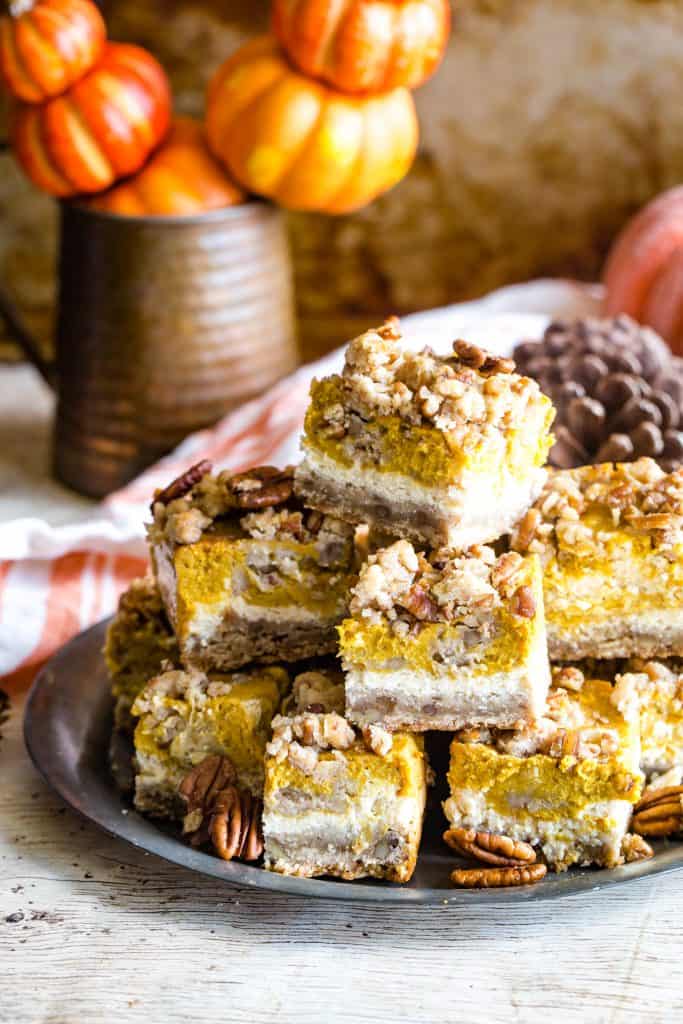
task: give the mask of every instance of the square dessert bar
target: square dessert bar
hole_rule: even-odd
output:
[[[443,548],[426,555],[416,552],[409,541],[401,540],[369,557],[352,592],[349,617],[339,627],[341,657],[345,673],[347,718],[362,726],[378,723],[391,730],[450,730],[477,725],[508,727],[537,718],[542,712],[550,680],[543,611],[541,567],[537,558],[508,553],[497,557],[492,548],[479,545],[459,554]]]
[[[374,726],[360,733],[343,717],[344,689],[340,672],[329,671],[301,673],[294,682],[292,699],[273,723],[273,737],[267,748],[263,820],[266,868],[279,873],[306,877],[329,875],[349,880],[369,876],[400,882],[409,881],[416,865],[426,798],[426,762],[421,739],[407,734],[392,735]]]
[[[638,699],[628,678],[613,686],[606,680],[587,680],[576,667],[557,670],[548,699],[546,715],[536,724],[516,731],[470,730],[456,734],[452,742],[448,778],[450,794],[443,807],[451,826],[495,833],[534,844],[550,866],[559,872],[574,864],[595,864],[611,867],[622,862],[622,846],[634,805],[641,793]]]
[[[177,665],[179,656],[176,640],[166,614],[159,590],[153,578],[145,577],[133,581],[120,598],[117,611],[107,630],[104,653],[111,681],[111,689],[115,702],[115,726],[125,732],[132,731],[135,723],[130,713],[130,709],[135,699],[150,679],[158,675],[164,662]]]
[[[261,467],[239,475],[212,474],[201,464],[156,496],[149,536],[153,567],[169,618],[174,628],[183,665],[222,671],[253,662],[293,661],[335,651],[336,626],[346,614],[348,589],[354,576],[354,528],[338,519],[305,508],[292,492],[292,471]]]
[[[178,794],[178,787],[187,773],[209,755],[218,754],[229,757],[235,766],[238,784],[259,796],[263,787],[265,746],[270,736],[271,722],[290,683],[289,675],[283,667],[265,666],[255,669],[208,677],[198,671],[170,670],[150,681],[134,702],[131,713],[139,719],[134,734],[136,768],[135,789],[135,805],[138,810],[157,816],[182,818],[186,806]]]
[[[683,470],[665,474],[652,459],[644,458],[632,463],[591,465],[572,470],[552,472],[535,506],[523,518],[512,536],[512,546],[521,553],[538,552],[544,567],[544,596],[550,660],[574,661],[589,657],[663,657],[683,654]]]
[[[366,332],[348,345],[343,373],[313,381],[302,443],[304,456],[296,471],[296,489],[308,505],[355,523],[365,522],[395,536],[405,536],[434,547],[445,545],[460,548],[492,540],[509,531],[538,495],[544,478],[543,466],[551,443],[550,429],[554,408],[535,382],[512,372],[514,364],[461,341],[455,342],[453,356],[439,357],[428,348],[416,354],[402,349],[395,319],[376,330]]]
[[[627,672],[621,677],[629,680],[638,695],[640,712],[641,756],[641,768],[648,779],[678,769],[683,770],[683,663],[675,659],[664,662],[634,660],[627,665]]]

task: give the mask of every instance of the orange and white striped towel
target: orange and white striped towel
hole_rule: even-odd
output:
[[[313,365],[304,366],[263,395],[222,419],[214,428],[188,437],[174,452],[102,503],[86,523],[54,527],[39,519],[23,518],[0,527],[0,678],[5,686],[19,688],[28,684],[45,660],[72,636],[114,611],[119,593],[146,568],[144,526],[152,493],[197,461],[208,457],[217,468],[238,471],[260,464],[284,465],[297,460],[298,439],[311,379],[339,369],[344,359],[341,348]],[[517,339],[538,336],[549,317],[596,314],[599,305],[600,289],[559,281],[541,281],[503,289],[475,302],[460,304],[404,318],[402,325],[406,343],[412,347],[431,346],[444,352],[455,337],[463,337],[505,355]]]

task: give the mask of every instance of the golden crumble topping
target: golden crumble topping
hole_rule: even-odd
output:
[[[400,348],[401,335],[397,319],[393,318],[379,328],[370,330],[348,343],[342,375],[329,378],[340,383],[345,400],[326,408],[323,431],[329,438],[339,438],[354,430],[353,413],[364,419],[395,415],[414,425],[433,426],[449,435],[455,444],[460,444],[472,425],[492,428],[505,432],[512,427],[522,408],[530,403],[547,402],[535,381],[515,374],[513,362],[490,354],[475,346],[462,341],[453,342],[453,355],[446,357],[438,356],[428,347],[416,353]]]
[[[540,497],[518,525],[511,539],[512,548],[521,552],[538,552],[545,562],[561,549],[571,550],[578,557],[601,554],[617,529],[649,536],[654,547],[665,553],[683,540],[683,468],[667,474],[651,458],[642,458],[632,463],[610,463],[551,472]]]
[[[532,619],[536,613],[535,596],[527,585],[524,559],[516,551],[497,556],[490,546],[475,546],[463,553],[455,553],[447,549],[441,549],[425,554],[417,551],[408,540],[400,540],[369,557],[352,592],[350,613],[373,623],[388,619],[397,633],[406,632],[417,622],[458,622],[479,630],[505,602],[513,614]]]

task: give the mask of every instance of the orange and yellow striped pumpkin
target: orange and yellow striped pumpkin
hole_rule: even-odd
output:
[[[106,38],[106,28],[99,10],[91,0],[18,0],[10,6],[10,14],[0,18],[0,75],[12,95],[25,102],[38,103],[62,93],[91,69],[102,55]]]
[[[444,53],[450,30],[449,0],[335,0],[273,0],[273,30],[292,62],[305,73],[323,80],[335,88],[352,93],[374,93],[399,87],[416,88],[435,71]]]
[[[102,191],[121,178],[137,171],[165,136],[170,122],[171,96],[167,77],[159,64],[146,50],[133,45],[108,43],[98,65],[64,93],[40,105],[18,103],[14,110],[11,123],[12,144],[17,158],[32,182],[48,194],[63,197]]]
[[[362,207],[400,181],[410,168],[417,147],[418,125],[411,93],[402,87],[374,97],[353,97],[335,91],[293,69],[273,38],[267,35],[245,45],[219,69],[209,87],[206,122],[210,148],[246,190],[269,197],[285,208],[341,214]]]
[[[197,214],[209,210],[236,205],[244,201],[245,194],[230,178],[208,149],[201,124],[188,117],[175,117],[169,135],[145,166],[133,176],[119,183],[109,190],[91,198],[88,203],[91,207],[123,215],[172,216]]]

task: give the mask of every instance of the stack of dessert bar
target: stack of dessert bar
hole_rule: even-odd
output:
[[[683,654],[683,473],[663,474],[652,460],[547,473],[553,407],[534,381],[516,374],[512,363],[459,340],[446,357],[404,350],[396,320],[349,343],[343,372],[314,382],[304,428],[302,463],[293,469],[256,468],[234,476],[201,463],[155,496],[149,540],[154,578],[132,584],[108,632],[107,649],[119,729],[134,729],[136,807],[149,814],[182,818],[192,842],[211,842],[222,856],[257,856],[248,826],[261,806],[265,868],[287,874],[410,880],[418,857],[429,774],[422,733],[453,732],[445,809],[456,848],[495,850],[490,864],[519,864],[494,853],[530,844],[530,857],[560,871],[573,863],[618,864],[633,847],[627,832],[646,772],[669,782],[683,758],[683,674],[674,662],[652,661]],[[471,884],[527,880],[497,874]]]

